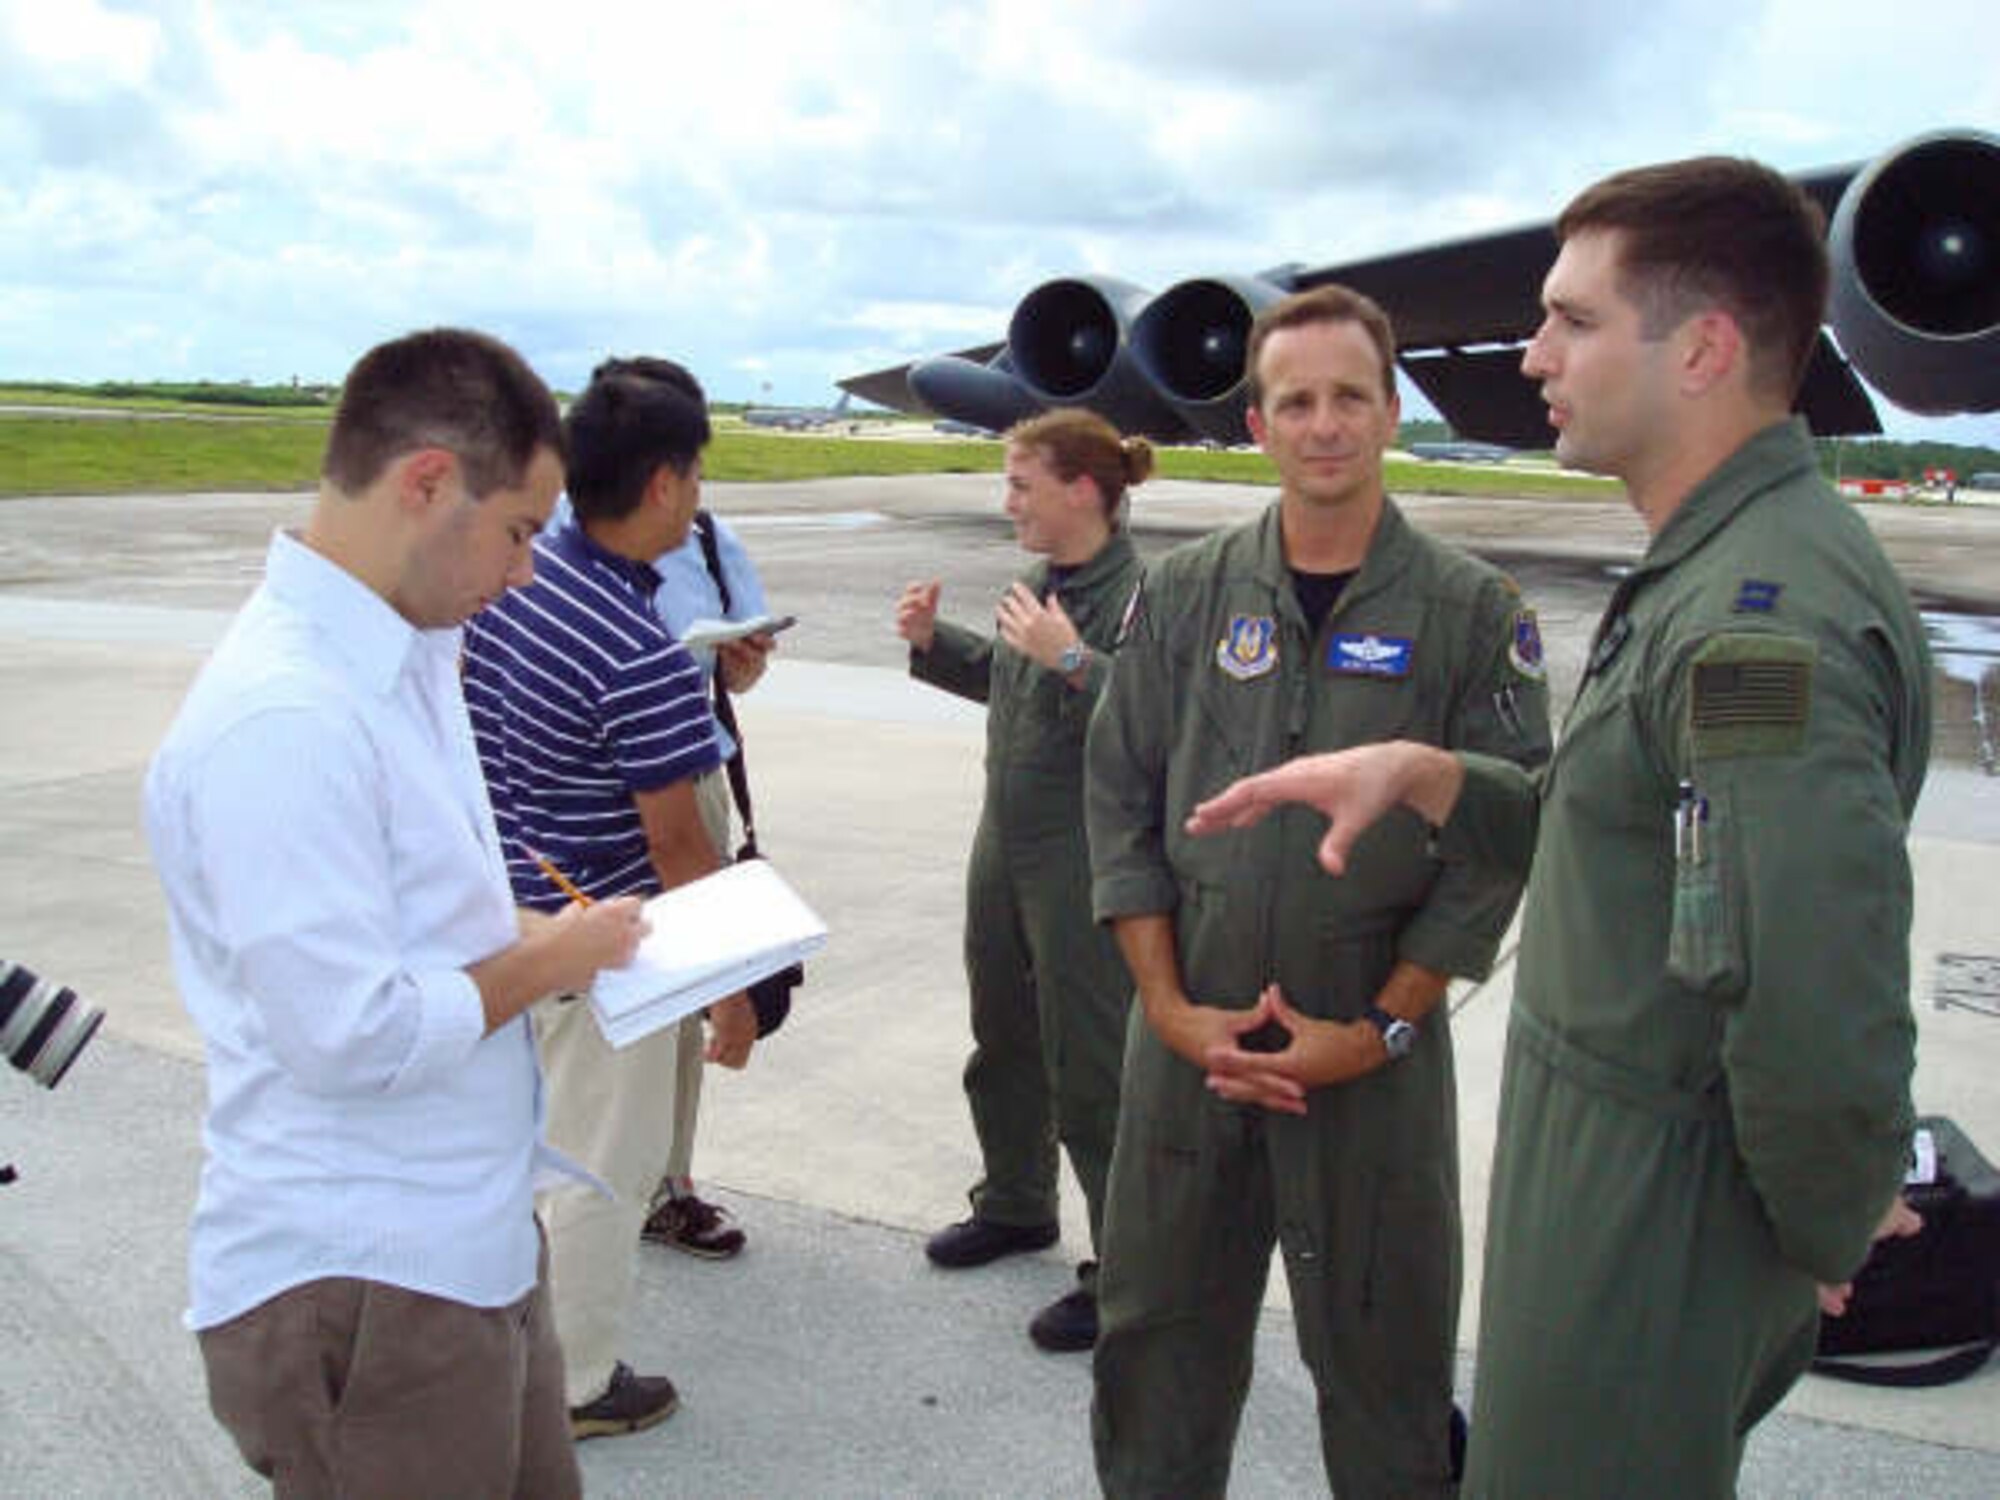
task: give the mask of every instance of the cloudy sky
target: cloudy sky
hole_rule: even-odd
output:
[[[838,376],[1002,334],[1014,300],[1043,277],[1095,269],[1159,288],[1187,275],[1342,260],[1546,216],[1581,185],[1618,166],[1717,149],[1758,155],[1792,169],[1856,160],[1943,124],[2000,129],[1992,0],[1656,0],[1642,7],[1527,0],[1150,0],[835,0],[715,3],[476,0],[0,0],[0,377],[336,379],[368,344],[418,325],[465,322],[510,338],[554,383],[573,387],[605,352],[666,352],[688,361],[718,398],[822,402]],[[2000,444],[2000,419],[1893,427]]]

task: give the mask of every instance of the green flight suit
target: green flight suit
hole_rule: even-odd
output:
[[[1366,836],[1345,879],[1326,875],[1315,855],[1326,821],[1308,809],[1279,810],[1252,830],[1197,840],[1182,832],[1190,808],[1238,778],[1308,753],[1398,736],[1539,762],[1548,754],[1546,695],[1532,615],[1497,571],[1414,530],[1387,501],[1364,563],[1311,638],[1283,556],[1278,505],[1253,522],[1178,550],[1152,566],[1089,740],[1087,801],[1097,917],[1171,913],[1185,990],[1196,1002],[1245,1008],[1275,979],[1295,1007],[1314,1017],[1357,1018],[1401,959],[1460,976],[1486,971],[1520,894],[1517,874],[1434,859],[1422,821],[1398,813]],[[1452,1363],[1461,1273],[1455,1094],[1449,1017],[1441,1005],[1423,1022],[1412,1054],[1351,1083],[1313,1091],[1304,1118],[1230,1104],[1205,1089],[1203,1071],[1168,1051],[1133,1008],[1102,1250],[1093,1424],[1100,1481],[1109,1496],[1223,1494],[1274,1240],[1284,1253],[1301,1353],[1316,1382],[1328,1479],[1341,1496],[1448,1494]]]
[[[1790,421],[1759,433],[1690,494],[1613,597],[1557,753],[1537,790],[1511,769],[1475,762],[1440,846],[1533,861],[1504,1073],[1489,1218],[1467,1495],[1489,1497],[1732,1495],[1745,1437],[1807,1367],[1817,1330],[1814,1283],[1847,1280],[1898,1183],[1910,1130],[1914,1029],[1907,998],[1911,883],[1905,836],[1929,756],[1929,670],[1919,620],[1863,522],[1822,483],[1803,425]],[[1695,847],[1676,852],[1675,815],[1683,779],[1707,808]]]
[[[1108,674],[1121,615],[1139,580],[1142,565],[1122,530],[1056,589],[1056,596],[1092,653],[1081,689],[997,640],[939,621],[929,651],[910,653],[911,675],[988,706],[985,796],[968,868],[964,949],[974,1046],[963,1077],[983,1158],[983,1177],[970,1193],[976,1214],[997,1224],[1040,1225],[1058,1220],[1056,1141],[1066,1149],[1085,1197],[1093,1244],[1097,1237],[1117,1112],[1120,1058],[1131,984],[1111,936],[1092,921],[1082,804],[1083,746],[1090,715]],[[1038,562],[1022,578],[1039,599],[1048,596],[1048,566]]]

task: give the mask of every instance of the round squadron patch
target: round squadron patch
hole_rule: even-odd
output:
[[[1238,615],[1232,618],[1224,636],[1219,640],[1216,651],[1216,664],[1227,674],[1239,681],[1250,680],[1268,673],[1277,665],[1276,631],[1275,618],[1267,616]]]
[[[1546,674],[1545,654],[1535,611],[1524,606],[1516,611],[1511,628],[1508,656],[1511,666],[1522,676],[1531,680],[1542,680]]]

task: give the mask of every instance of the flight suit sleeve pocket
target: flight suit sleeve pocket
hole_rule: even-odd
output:
[[[1684,799],[1675,816],[1675,870],[1666,968],[1673,979],[1696,993],[1715,994],[1740,987],[1743,975],[1738,914],[1729,890],[1733,827],[1725,794],[1712,801],[1706,796]]]

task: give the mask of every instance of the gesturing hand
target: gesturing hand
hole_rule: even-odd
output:
[[[898,635],[920,652],[929,652],[933,641],[935,622],[941,594],[941,581],[933,579],[927,582],[911,583],[904,588],[897,602],[895,622]]]
[[[997,623],[1001,638],[1012,648],[1050,670],[1057,669],[1063,652],[1080,641],[1080,636],[1058,599],[1052,596],[1045,604],[1022,582],[1016,581],[1002,597],[997,608]]]

